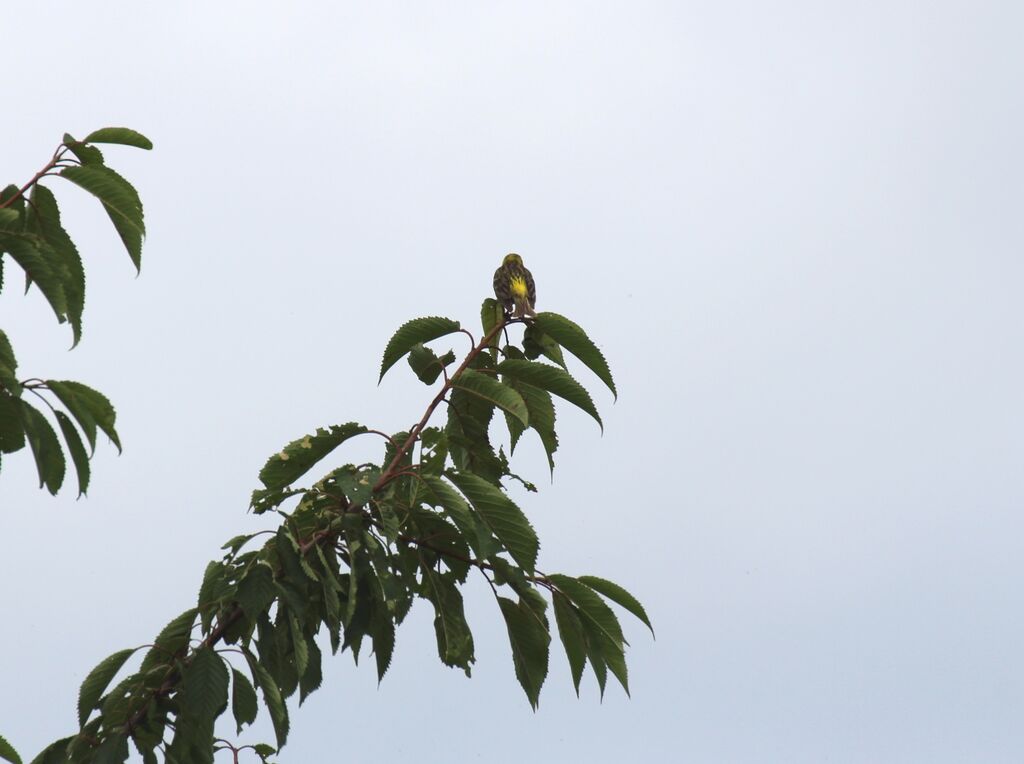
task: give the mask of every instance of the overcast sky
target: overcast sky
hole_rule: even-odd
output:
[[[36,291],[23,298],[11,277],[0,310],[25,376],[74,379],[96,386],[115,401],[125,454],[99,446],[88,499],[37,491],[30,455],[5,456],[0,484],[3,614],[0,648],[0,730],[26,756],[75,729],[76,688],[93,665],[119,648],[145,643],[195,599],[203,569],[229,536],[270,523],[245,512],[264,459],[314,427],[354,420],[392,432],[419,418],[430,394],[400,365],[377,387],[379,356],[392,331],[412,316],[447,315],[473,327],[502,254],[519,251],[538,282],[538,309],[560,312],[584,326],[607,355],[620,390],[618,403],[582,368],[606,423],[603,436],[585,414],[563,407],[553,485],[538,442],[527,435],[514,463],[542,492],[517,498],[541,534],[541,569],[609,577],[646,603],[659,639],[626,617],[632,699],[611,685],[602,704],[589,673],[577,700],[558,644],[536,714],[516,684],[504,627],[488,590],[467,592],[479,657],[471,681],[437,661],[430,609],[421,602],[399,631],[393,668],[378,689],[372,661],[355,668],[347,654],[325,661],[325,686],[297,710],[281,762],[374,761],[1017,762],[1024,760],[1024,468],[1024,324],[1021,320],[1024,237],[1024,6],[1016,2],[248,3],[16,2],[4,14],[3,184],[28,180],[67,130],[80,136],[102,125],[130,125],[151,137],[154,152],[110,147],[107,160],[137,184],[150,228],[138,279],[97,203],[69,185],[52,184],[88,266],[84,338],[77,350]],[[377,456],[369,439],[338,455],[337,463]],[[244,740],[273,740],[266,722]]]

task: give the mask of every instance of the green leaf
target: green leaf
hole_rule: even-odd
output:
[[[47,380],[46,385],[57,397],[75,419],[85,434],[93,451],[95,447],[96,431],[97,426],[107,435],[121,453],[121,444],[114,426],[116,419],[116,413],[109,400],[101,393],[81,383],[67,380],[61,381]]]
[[[61,170],[60,175],[97,197],[103,204],[105,209],[128,252],[134,265],[138,271],[141,265],[141,249],[142,239],[145,235],[145,227],[142,203],[134,187],[115,171],[104,165],[90,164],[67,167]]]
[[[11,344],[6,334],[0,329],[0,386],[4,387],[15,397],[20,396],[22,388],[16,377],[17,363]]]
[[[500,303],[493,298],[486,298],[481,305],[481,322],[484,338],[490,336],[492,332],[504,320],[504,312]],[[499,334],[495,334],[492,339],[489,345],[492,351],[497,349],[499,344]]]
[[[641,603],[632,595],[619,585],[605,579],[593,576],[580,576],[576,579],[585,584],[599,593],[617,603],[635,616],[645,624],[654,636],[653,627]]]
[[[509,379],[509,384],[517,390],[526,404],[529,415],[529,428],[534,430],[538,435],[544,448],[552,474],[554,469],[553,454],[558,449],[558,439],[554,428],[556,419],[554,407],[551,395],[547,391],[521,381]],[[510,432],[513,451],[523,430],[517,421],[506,417]]]
[[[106,127],[92,132],[83,139],[83,143],[101,143],[126,145],[148,150],[153,148],[152,142],[142,134],[129,128],[121,127]]]
[[[267,670],[247,648],[245,654],[256,683],[262,691],[265,704],[270,714],[277,742],[279,748],[286,743],[289,727],[289,719],[286,705],[277,684]]]
[[[98,747],[90,760],[92,764],[121,764],[126,761],[129,755],[128,740],[126,734],[120,733],[108,736]]]
[[[65,132],[63,142],[81,163],[85,165],[95,164],[104,165],[104,160],[102,152],[95,146],[86,145],[84,142],[78,141],[69,134]]]
[[[7,229],[12,228],[14,224],[19,223],[22,214],[16,209],[4,207],[0,209],[0,228]]]
[[[22,760],[11,744],[2,736],[0,736],[0,758],[13,764],[22,764]]]
[[[516,676],[524,690],[534,710],[538,707],[540,690],[547,675],[548,668],[550,636],[545,626],[538,616],[524,603],[517,604],[510,599],[498,596],[497,599],[505,620],[512,650]]]
[[[321,686],[322,680],[322,654],[316,642],[311,638],[307,638],[306,643],[308,655],[308,666],[300,678],[300,706],[309,695]]]
[[[353,436],[368,432],[364,426],[352,423],[317,429],[316,433],[289,443],[283,450],[270,458],[259,474],[259,479],[269,489],[282,488],[292,483],[304,474],[318,462],[342,443]]]
[[[380,476],[380,469],[376,467],[362,468],[357,468],[351,465],[347,465],[332,472],[329,477],[334,480],[337,485],[344,493],[352,504],[364,504],[368,502],[372,494],[373,488]]]
[[[539,546],[539,542],[535,532],[524,514],[499,488],[474,474],[466,472],[447,471],[447,476],[467,498],[488,526],[507,549],[515,561],[531,575],[534,573]]]
[[[588,392],[570,375],[562,369],[542,363],[525,360],[512,359],[504,361],[498,365],[497,370],[502,375],[517,379],[545,390],[577,406],[589,414],[596,420],[603,431],[603,424]]]
[[[567,371],[567,369],[561,349],[557,342],[549,336],[543,333],[535,323],[529,323],[526,328],[523,339],[523,346],[527,359],[534,360],[542,354]]]
[[[614,613],[594,590],[571,577],[560,574],[550,574],[547,578],[559,588],[579,608],[580,616],[585,625],[591,624],[598,632],[606,636],[615,644],[621,646],[625,641],[617,618]]]
[[[422,565],[424,594],[435,606],[435,616],[434,623],[439,656],[444,664],[453,667],[461,667],[469,677],[471,664],[475,662],[473,638],[465,617],[462,597],[460,592],[454,583],[438,574],[430,567]]]
[[[262,563],[257,563],[247,571],[239,583],[236,596],[238,602],[245,614],[251,621],[255,621],[260,614],[264,612],[275,599],[278,594],[274,585],[272,573],[267,565]]]
[[[89,458],[79,435],[69,417],[61,411],[56,411],[55,415],[67,445],[76,471],[79,492],[79,496],[85,495],[87,490],[90,477]]]
[[[81,258],[75,245],[61,224],[60,212],[54,195],[48,188],[37,184],[31,192],[31,203],[27,215],[27,229],[36,234],[49,245],[49,250],[56,258],[56,270],[62,277],[62,288],[66,303],[66,312],[73,331],[73,346],[78,344],[81,337],[81,319],[84,306],[85,284],[85,276]]]
[[[154,640],[154,645],[147,653],[143,660],[138,673],[144,676],[155,667],[163,665],[170,665],[179,657],[183,656],[187,649],[191,632],[197,613],[197,608],[190,608],[169,622]]]
[[[45,485],[51,495],[56,495],[63,481],[66,467],[65,459],[55,432],[42,413],[21,400],[21,418],[25,433],[36,463],[41,488]]]
[[[137,649],[128,648],[116,652],[105,659],[92,669],[80,686],[78,702],[78,716],[80,727],[84,727],[92,710],[97,707],[98,702],[103,695],[110,682],[127,660]]]
[[[180,700],[183,711],[198,721],[211,724],[227,705],[228,697],[229,674],[224,660],[211,647],[202,647],[193,654],[191,661],[183,672]]]
[[[550,312],[542,312],[537,314],[534,320],[535,326],[552,338],[564,348],[574,355],[601,379],[617,399],[617,391],[608,364],[602,353],[590,339],[582,328],[564,316]]]
[[[495,551],[490,529],[478,520],[463,497],[445,481],[433,475],[424,475],[423,478],[437,503],[443,508],[446,515],[460,531],[465,541],[479,557],[487,557]]]
[[[400,327],[390,340],[385,350],[378,383],[390,368],[416,345],[430,341],[454,332],[460,329],[459,322],[441,317],[424,317],[411,320]]]
[[[559,633],[570,667],[575,689],[578,697],[581,678],[586,664],[586,649],[585,638],[582,624],[568,597],[560,594],[555,594],[553,599],[555,618],[558,627]]]
[[[371,620],[370,634],[372,639],[373,649],[378,676],[378,683],[382,680],[390,665],[395,643],[395,630],[394,621],[384,613],[382,608],[377,608],[379,615]]]
[[[70,736],[52,743],[33,759],[31,764],[64,764],[68,761],[67,752],[68,745],[74,738]]]
[[[29,284],[34,283],[40,290],[50,305],[59,322],[63,323],[67,318],[67,299],[64,290],[64,275],[61,269],[60,258],[44,240],[34,234],[0,231],[0,252],[6,252],[18,263],[25,272]]]
[[[232,711],[237,727],[237,734],[241,734],[243,725],[250,725],[255,721],[258,711],[258,700],[253,686],[245,675],[232,667]]]
[[[516,390],[491,376],[470,369],[466,369],[453,380],[453,386],[466,391],[500,408],[520,421],[524,426],[528,424],[528,413],[526,405],[522,398]]]
[[[409,352],[408,363],[419,379],[428,385],[432,385],[440,375],[443,369],[455,361],[455,354],[450,350],[442,356],[438,357],[435,352],[420,343],[412,347]]]
[[[20,413],[21,401],[11,396],[6,390],[0,389],[0,453],[12,453],[24,447],[25,443],[24,425]]]

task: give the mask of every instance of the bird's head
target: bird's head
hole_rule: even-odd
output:
[[[523,263],[522,259],[520,255],[514,253],[510,253],[504,257],[503,266],[508,266],[512,265],[522,267]]]

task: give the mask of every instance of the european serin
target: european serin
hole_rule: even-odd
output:
[[[534,307],[536,299],[536,292],[534,280],[529,270],[524,267],[522,259],[518,254],[511,253],[506,255],[501,266],[494,273],[493,286],[496,297],[503,306],[506,312],[518,317],[535,315]],[[513,304],[515,308],[513,313]]]

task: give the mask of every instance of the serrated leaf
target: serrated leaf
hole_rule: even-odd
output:
[[[0,389],[0,453],[13,453],[24,447],[25,443],[24,425],[20,413],[21,401],[11,396],[4,390]]]
[[[257,563],[245,573],[238,585],[236,598],[244,613],[251,621],[255,621],[259,615],[265,611],[276,598],[277,594],[270,569],[265,564]]]
[[[586,661],[586,649],[585,638],[582,624],[569,599],[563,595],[555,594],[553,600],[555,618],[559,631],[559,635],[566,653],[575,689],[578,697],[580,684]]]
[[[67,300],[64,290],[64,275],[60,266],[59,258],[45,240],[34,234],[20,232],[0,231],[0,252],[6,252],[24,271],[29,284],[34,283],[46,298],[59,322],[63,323],[67,318]]]
[[[13,764],[22,764],[22,761],[19,755],[10,743],[2,736],[0,736],[0,758]]]
[[[475,662],[473,637],[465,617],[462,595],[454,583],[436,573],[433,569],[424,565],[423,570],[424,595],[431,601],[435,608],[434,624],[439,656],[444,664],[453,667],[460,667],[470,676],[471,664]]]
[[[378,383],[390,368],[416,345],[428,342],[459,330],[460,326],[459,322],[441,317],[424,317],[411,320],[400,327],[389,341],[384,353]]]
[[[579,610],[580,616],[585,626],[590,623],[601,633],[618,645],[626,643],[618,620],[614,613],[595,591],[574,578],[560,574],[551,574],[547,577],[561,591],[572,600]]]
[[[27,230],[31,231],[47,242],[53,255],[59,260],[59,267],[55,271],[61,275],[61,285],[65,300],[67,317],[73,331],[73,346],[78,344],[81,337],[81,318],[84,307],[85,285],[85,276],[81,258],[75,245],[61,224],[60,212],[54,195],[48,188],[37,184],[31,192],[31,203],[27,216]]]
[[[77,166],[66,167],[60,171],[60,176],[74,183],[98,198],[102,203],[138,271],[141,265],[141,246],[145,231],[144,217],[142,203],[134,187],[125,179],[109,167],[97,163]]]
[[[526,328],[523,339],[523,348],[528,359],[533,360],[543,355],[567,371],[561,348],[555,340],[542,332],[535,323],[529,323]]]
[[[354,504],[364,504],[368,502],[372,494],[373,488],[380,476],[380,469],[376,467],[362,468],[357,468],[351,465],[346,466],[332,472],[329,477],[334,480],[340,489],[344,492],[346,497]]]
[[[92,669],[80,686],[78,701],[78,716],[80,728],[84,726],[92,710],[97,707],[98,702],[103,695],[111,681],[127,660],[137,649],[127,648],[118,651],[104,659]]]
[[[373,650],[378,676],[378,682],[380,682],[390,666],[395,642],[395,632],[394,621],[386,615],[382,614],[371,620],[370,635],[372,639]]]
[[[279,748],[286,743],[289,727],[289,722],[287,709],[279,687],[267,670],[250,651],[245,650],[245,654],[256,683],[263,693],[264,702],[270,714],[277,742]]]
[[[291,484],[342,443],[352,437],[368,431],[364,426],[353,423],[318,429],[315,433],[291,442],[283,449],[268,460],[259,474],[259,479],[268,489],[281,488]]]
[[[79,491],[78,496],[86,494],[90,477],[89,458],[79,435],[69,417],[61,411],[56,411],[55,415],[65,440],[75,468]]]
[[[585,584],[599,593],[617,603],[635,616],[645,624],[654,636],[653,627],[641,603],[632,595],[622,587],[608,580],[594,576],[578,576],[576,580]]]
[[[81,383],[68,380],[61,381],[47,380],[46,385],[57,397],[79,424],[94,451],[97,426],[107,435],[121,453],[121,444],[115,428],[116,412],[108,399],[101,393]]]
[[[180,699],[183,712],[202,723],[211,725],[227,704],[228,700],[229,673],[224,660],[212,648],[202,647],[194,653],[190,662],[183,672]]]
[[[450,350],[440,357],[433,351],[420,343],[412,347],[409,352],[408,363],[413,371],[421,381],[428,385],[432,385],[440,375],[444,368],[455,361],[455,354]]]
[[[528,411],[525,403],[517,391],[508,385],[504,384],[493,377],[470,369],[466,369],[452,381],[453,386],[466,391],[502,409],[507,413],[520,421],[524,426],[528,425]]]
[[[32,760],[31,764],[65,764],[68,760],[67,751],[68,745],[74,738],[70,736],[56,741],[48,746]]]
[[[65,459],[55,432],[42,413],[23,401],[19,401],[21,418],[25,434],[36,463],[40,488],[45,486],[52,495],[56,495],[63,481],[65,470]]]
[[[112,734],[105,739],[98,747],[90,760],[91,764],[122,764],[129,758],[128,737],[124,734]]]
[[[488,527],[479,521],[464,498],[453,487],[443,480],[433,475],[424,475],[423,479],[430,489],[433,498],[443,509],[446,515],[460,531],[465,541],[479,557],[487,557],[495,551],[492,536]]]
[[[232,712],[236,722],[237,734],[241,734],[243,726],[252,724],[256,719],[258,712],[258,700],[255,690],[247,677],[232,666]]]
[[[138,673],[144,675],[157,666],[171,664],[178,657],[183,655],[188,645],[191,632],[197,613],[196,608],[190,608],[175,618],[164,627],[154,641],[154,645],[146,654]]]
[[[494,534],[505,547],[517,563],[531,575],[534,573],[539,544],[535,531],[521,510],[497,487],[474,474],[466,472],[447,471],[446,475],[469,500],[474,508]]]
[[[316,642],[311,638],[307,638],[308,666],[300,678],[300,706],[309,695],[321,686],[322,680],[322,654]]]
[[[16,397],[21,395],[21,386],[17,379],[16,373],[17,367],[17,361],[10,342],[5,332],[0,329],[0,385],[8,390],[12,395]]]
[[[152,142],[142,134],[129,128],[121,127],[105,127],[92,132],[83,139],[83,143],[101,143],[126,145],[148,150],[153,148]]]
[[[534,710],[538,707],[540,690],[547,675],[549,654],[550,635],[537,615],[524,604],[518,604],[509,599],[499,596],[497,599],[505,621],[512,651],[516,676],[524,690]]]
[[[101,150],[94,146],[87,145],[83,142],[79,141],[69,134],[65,133],[63,139],[64,144],[83,165],[95,164],[104,165],[104,159]]]
[[[581,327],[563,316],[550,312],[540,312],[534,319],[535,325],[581,361],[604,382],[617,398],[617,391],[609,367],[602,353],[590,339]]]
[[[504,312],[500,303],[493,298],[486,298],[481,305],[481,322],[484,338],[488,337],[504,319]],[[493,337],[488,347],[492,349],[492,353],[499,347],[498,336],[497,332]]]
[[[518,380],[509,380],[509,384],[517,390],[526,404],[529,414],[529,428],[535,431],[540,439],[545,451],[552,474],[554,469],[553,455],[558,447],[558,439],[554,428],[556,417],[553,402],[551,396],[547,391]],[[507,418],[511,439],[511,444],[513,451],[523,430],[516,421]]]
[[[588,392],[570,375],[562,369],[543,363],[525,360],[512,359],[504,361],[497,366],[498,373],[524,382],[547,391],[577,406],[590,415],[596,420],[603,431],[603,424]]]

